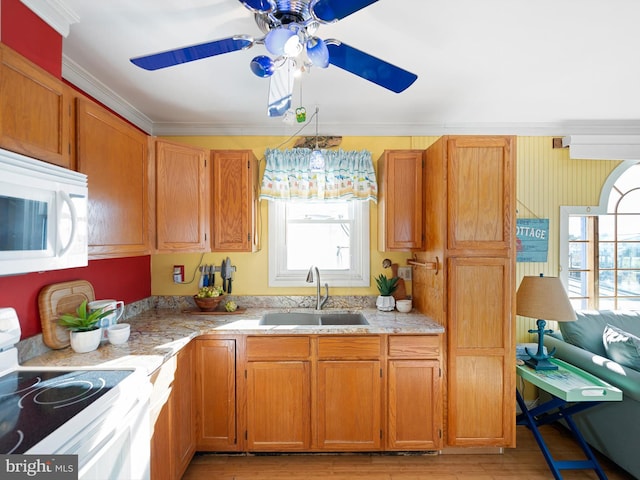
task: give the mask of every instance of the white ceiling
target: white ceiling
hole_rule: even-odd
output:
[[[305,106],[309,116],[318,105],[320,134],[343,135],[435,135],[454,133],[545,135],[640,133],[640,27],[640,1],[631,0],[382,0],[336,23],[321,26],[316,34],[322,38],[334,38],[419,75],[417,81],[403,93],[395,94],[336,67],[311,70],[295,88],[293,107]],[[68,34],[63,43],[63,76],[149,132],[159,135],[294,135],[302,124],[290,125],[266,115],[269,80],[253,76],[248,65],[253,56],[267,53],[262,44],[249,49],[150,72],[132,65],[128,58],[240,34],[262,37],[251,13],[238,0],[22,0],[34,10],[43,5],[59,20],[57,30]],[[316,126],[310,124],[303,133],[312,136]]]

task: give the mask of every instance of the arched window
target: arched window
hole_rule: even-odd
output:
[[[640,163],[634,164],[623,164],[612,174],[613,180],[606,183],[601,194],[601,207],[593,209],[587,208],[585,213],[578,213],[569,207],[565,207],[566,233],[567,244],[561,255],[566,254],[566,268],[562,271],[569,296],[575,309],[640,310]]]

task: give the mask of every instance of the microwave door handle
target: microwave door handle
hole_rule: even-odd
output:
[[[63,247],[60,251],[58,255],[63,257],[69,249],[73,243],[76,234],[77,216],[76,210],[72,200],[69,195],[65,192],[61,190],[59,193],[65,203],[69,206],[71,217],[71,233],[67,245]]]

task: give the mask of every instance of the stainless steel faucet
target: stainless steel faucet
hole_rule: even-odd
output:
[[[320,274],[318,268],[314,266],[311,266],[308,273],[306,280],[307,283],[314,283],[314,270],[315,272],[315,278],[317,286],[316,310],[321,310],[327,301],[329,297],[328,283],[324,283],[326,293],[325,297],[321,299],[321,289]]]

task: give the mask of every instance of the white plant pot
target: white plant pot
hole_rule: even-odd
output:
[[[395,298],[392,296],[386,296],[378,295],[376,302],[376,306],[378,310],[383,311],[393,311],[395,307]]]
[[[72,349],[77,353],[85,353],[90,352],[98,348],[99,345],[102,338],[102,329],[98,328],[99,329],[81,332],[70,331],[70,341]]]

